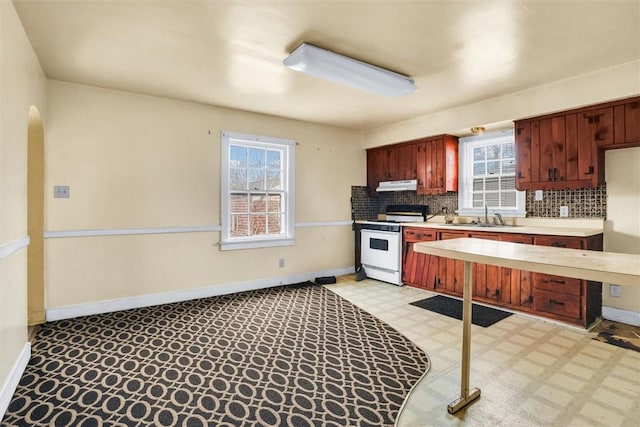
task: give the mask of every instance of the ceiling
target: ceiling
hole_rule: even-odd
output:
[[[361,0],[287,0],[132,1],[96,0],[90,1],[14,0],[14,4],[47,78],[256,112],[355,129],[366,130],[636,60],[640,58],[640,2],[636,0],[599,1],[559,0],[554,1],[402,0],[373,1]],[[414,77],[419,90],[401,97],[384,97],[317,79],[283,67],[282,60],[303,41]]]

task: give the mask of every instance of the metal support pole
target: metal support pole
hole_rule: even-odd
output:
[[[469,261],[464,261],[464,277],[463,300],[463,329],[461,379],[461,393],[459,398],[448,405],[448,412],[453,414],[480,397],[480,389],[476,388],[469,390],[470,367],[472,310],[473,269],[474,264]]]

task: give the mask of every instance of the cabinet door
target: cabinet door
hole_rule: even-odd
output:
[[[503,291],[500,279],[500,267],[477,263],[476,262],[475,266],[474,285],[474,296],[499,301],[503,301]],[[500,236],[497,234],[482,232],[471,232],[468,237],[491,240],[499,240]]]
[[[503,295],[503,301],[517,307],[531,308],[533,304],[533,289],[531,277],[532,273],[528,271],[505,268],[501,268],[500,276]],[[500,240],[510,242],[524,244],[533,244],[533,236],[524,234],[509,234],[505,233],[500,235]]]
[[[640,100],[637,99],[633,101],[614,107],[614,145],[640,146]]]
[[[464,265],[463,261],[446,258],[439,258],[439,276],[437,286],[441,291],[444,288],[449,294],[462,295],[463,291],[463,281]],[[440,240],[444,240],[456,238],[467,237],[469,233],[462,231],[444,231],[440,233]]]
[[[441,138],[436,140],[431,140],[418,144],[417,157],[418,194],[439,194],[444,186],[444,146]]]
[[[437,275],[437,257],[431,255],[415,252],[413,247],[414,243],[424,241],[432,241],[436,239],[436,234],[435,230],[428,230],[417,228],[405,227],[403,230],[403,265],[402,278],[403,282],[413,286],[425,289],[434,289]]]
[[[531,126],[533,125],[529,122],[515,123],[515,137],[516,175],[516,189],[521,190],[530,189],[530,185],[532,181],[532,167]]]
[[[585,188],[596,187],[602,180],[602,174],[597,152],[597,146],[592,142],[594,138],[587,140],[584,135],[589,133],[582,120],[577,113],[569,113],[523,122],[516,122],[516,188],[520,190],[543,189]]]
[[[443,136],[426,140],[417,144],[417,175],[418,183],[417,194],[441,194],[450,191],[457,191],[458,186],[458,142],[456,137],[449,135],[443,135]]]
[[[534,239],[534,244],[536,245],[557,247],[564,248],[581,249],[585,249],[585,239],[579,237],[561,236],[536,236]]]
[[[379,182],[386,180],[387,172],[387,150],[378,148],[376,149],[371,149],[367,150],[367,186],[370,194],[376,194],[376,189],[378,186]]]

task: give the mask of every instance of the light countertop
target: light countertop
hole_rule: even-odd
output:
[[[523,234],[586,237],[602,234],[604,227],[604,219],[572,219],[550,218],[507,218],[506,221],[509,226],[501,227],[483,227],[468,225],[462,223],[458,223],[454,225],[446,224],[443,216],[437,216],[427,222],[421,223],[403,223],[402,226],[418,227],[423,228],[435,228],[443,230],[477,231],[491,233],[510,233]],[[456,218],[456,221],[466,221],[466,218]]]
[[[416,243],[414,247],[414,251],[450,258],[529,271],[575,278],[634,286],[640,286],[640,255],[550,247],[546,247],[472,238],[458,238],[455,239]]]

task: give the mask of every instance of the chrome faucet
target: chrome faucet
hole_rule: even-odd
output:
[[[501,214],[500,213],[496,213],[494,214],[499,224],[504,226],[506,224]],[[495,220],[494,218],[494,222],[496,222]]]

